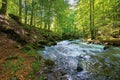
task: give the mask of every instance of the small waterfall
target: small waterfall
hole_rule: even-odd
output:
[[[83,80],[116,80],[120,79],[119,74],[120,76],[120,49],[118,48],[111,48],[107,50],[104,50],[104,46],[103,45],[93,44],[88,44],[80,40],[76,40],[72,41],[65,40],[65,41],[58,42],[57,45],[48,47],[46,46],[44,51],[42,51],[42,55],[47,59],[50,59],[54,61],[56,65],[53,67],[53,71],[55,74],[52,73],[48,76],[57,76],[57,77],[53,79],[54,78],[49,78],[49,80]],[[113,69],[116,68],[115,70]]]

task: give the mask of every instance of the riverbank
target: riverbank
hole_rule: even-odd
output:
[[[97,44],[101,44],[106,46],[110,46],[119,47],[120,45],[120,38],[110,38],[108,39],[101,39],[103,40],[95,39],[94,40],[88,39],[87,39],[82,40],[88,43]]]
[[[42,49],[46,46],[56,45],[56,41],[60,41],[65,39],[70,39],[71,37],[71,35],[69,36],[67,34],[63,36],[57,35],[51,31],[46,30],[39,28],[33,27],[35,26],[25,25],[10,17],[2,15],[0,15],[0,65],[0,80],[6,80],[10,79],[11,80],[15,79],[16,80],[36,80],[40,79],[42,80],[46,79],[46,74],[50,71],[50,67],[54,65],[54,62],[50,60],[46,60],[40,55],[36,52],[37,50]],[[73,35],[72,39],[74,37]],[[66,37],[67,35],[68,37]]]
[[[0,15],[0,65],[0,80],[35,80],[42,79],[46,78],[45,75],[48,70],[49,72],[49,69],[47,69],[55,63],[50,60],[46,60],[40,55],[36,52],[36,49],[39,49],[44,48],[45,45],[51,45],[55,44],[55,41],[52,40],[56,38],[54,36],[54,38],[48,35],[50,33],[52,33],[47,31],[47,32],[48,34],[44,34],[46,31],[44,30],[40,30],[38,27],[37,29],[28,25],[25,25],[17,23],[15,20],[9,17],[2,15]]]
[[[46,75],[50,70],[50,66],[55,65],[53,64],[55,63],[50,60],[46,60],[40,55],[35,51],[39,49],[44,49],[45,45],[46,46],[56,45],[56,42],[59,41],[67,39],[78,39],[79,37],[80,36],[76,36],[67,34],[63,34],[62,36],[51,31],[46,30],[39,28],[33,27],[35,26],[25,25],[23,24],[19,22],[19,23],[13,19],[7,16],[1,15],[0,16],[0,64],[3,64],[1,65],[0,66],[0,80],[6,80],[10,79],[10,80],[14,79],[23,80],[36,80],[40,79],[42,80],[43,78],[46,79]],[[109,40],[107,41],[103,41],[103,43],[100,41],[100,44],[105,44],[109,45],[108,42],[110,43],[112,42]],[[96,42],[100,40],[97,40],[92,40],[91,43],[98,44],[98,42]],[[111,41],[115,43],[110,45],[118,44],[119,47],[119,40],[117,39],[118,40],[116,44],[116,41]],[[89,42],[88,40],[87,42]]]
[[[6,35],[7,34],[1,33],[0,34],[0,65],[1,63],[0,68],[0,80],[37,80],[41,78],[42,79],[45,75],[47,73],[43,73],[48,70],[49,64],[51,65],[53,63],[49,61],[51,60],[46,60],[40,55],[30,46],[22,46],[15,41],[11,39],[8,39]]]

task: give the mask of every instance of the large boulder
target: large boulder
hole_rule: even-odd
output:
[[[111,35],[113,38],[119,38],[120,36],[120,31],[116,30],[118,31],[113,31]]]

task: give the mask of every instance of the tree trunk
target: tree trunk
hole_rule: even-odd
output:
[[[8,2],[7,0],[2,0],[2,6],[0,10],[0,14],[6,15],[7,10],[7,6]]]
[[[95,39],[95,35],[94,26],[94,0],[90,0],[90,29],[91,35],[91,39]]]
[[[31,16],[30,25],[32,26],[33,25],[33,21],[34,11],[34,0],[32,0],[32,5]]]
[[[25,0],[25,24],[27,24],[27,16],[28,12],[27,5],[27,1]]]
[[[42,25],[43,21],[43,2],[40,2],[40,26],[42,29],[43,23]]]
[[[19,11],[20,23],[22,20],[22,0],[19,0]]]
[[[103,25],[105,25],[105,7],[104,0],[101,2],[103,2],[102,7],[103,7],[102,16],[103,21]]]
[[[51,26],[50,27],[51,24],[50,22],[51,14],[50,10],[51,11],[52,2],[50,2],[48,8],[47,19],[48,17],[47,21],[48,29],[49,31]]]

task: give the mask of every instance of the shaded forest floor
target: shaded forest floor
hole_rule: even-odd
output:
[[[18,21],[6,16],[0,15],[0,80],[37,80],[43,80],[43,76],[45,80],[46,78],[47,71],[48,73],[50,69],[48,68],[53,65],[54,65],[54,61],[53,63],[52,61],[43,59],[42,56],[37,54],[35,50],[38,49],[43,49],[45,45],[51,46],[49,45],[55,45],[56,43],[56,41],[67,39],[71,39],[69,38],[75,39],[76,37],[68,35],[65,35],[61,37],[50,31],[44,30],[39,28],[35,28],[31,26],[22,24]],[[92,43],[101,44],[99,43],[106,44],[104,43],[111,45],[120,46],[120,39],[118,38],[113,38],[115,39],[103,40],[85,40],[88,42]]]
[[[25,76],[29,75],[30,72],[31,74],[32,69],[31,65],[34,61],[35,59],[32,57],[26,54],[24,54],[18,49],[20,48],[16,48],[15,45],[16,41],[15,43],[13,40],[7,38],[5,34],[1,33],[0,36],[0,80],[8,80],[12,78],[19,78],[21,80],[26,80],[25,77]],[[18,77],[15,77],[16,76]]]
[[[21,45],[17,45],[16,43],[17,42],[13,40],[8,38],[6,34],[2,33],[0,35],[0,80],[45,80],[46,76],[50,69],[48,68],[53,65],[54,65],[54,62],[53,62],[49,60],[45,60],[41,55],[37,54],[35,50],[30,49],[31,46],[17,47]]]
[[[14,19],[13,19],[9,17],[2,15],[0,15],[0,80],[40,80],[40,79],[42,80],[46,78],[47,71],[49,71],[48,67],[54,65],[54,62],[50,60],[45,60],[41,55],[37,54],[36,49],[39,49],[44,48],[45,45],[51,45],[55,44],[55,42],[51,36],[45,34],[43,33],[47,31],[40,30],[36,30],[36,29],[31,27],[27,25],[23,25],[26,26],[24,28],[22,24],[17,23]],[[57,36],[54,36],[54,40],[55,38]],[[45,39],[49,37],[49,39]],[[50,34],[48,31],[47,32]]]

